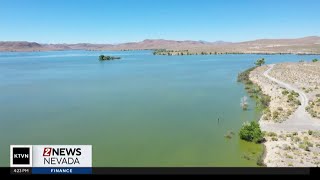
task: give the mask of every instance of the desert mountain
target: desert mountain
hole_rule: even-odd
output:
[[[316,36],[311,36],[297,39],[261,39],[252,41],[233,43],[221,41],[214,42],[200,41],[190,41],[192,40],[181,41],[158,39],[149,39],[139,42],[133,42],[118,44],[92,44],[88,43],[70,44],[40,44],[35,42],[17,41],[0,41],[0,51],[46,51],[53,50],[51,51],[60,50],[97,50],[95,51],[104,50],[131,50],[154,49],[181,50],[188,50],[192,52],[222,52],[245,53],[313,53],[320,54],[320,37]]]

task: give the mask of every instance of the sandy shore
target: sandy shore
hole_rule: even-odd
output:
[[[315,63],[288,63],[278,64],[270,73],[271,76],[281,81],[286,82],[290,84],[298,89],[303,92],[308,100],[308,104],[309,108],[308,113],[314,118],[320,119],[320,62]]]
[[[266,149],[266,154],[264,162],[268,167],[320,167],[320,138],[319,133],[313,135],[309,135],[308,132],[293,132],[295,133],[287,132],[283,132],[275,134],[270,133],[270,135],[267,134],[266,138],[267,142],[265,143]]]
[[[320,120],[317,116],[319,112],[320,99],[318,103],[320,82],[320,63],[284,63],[281,64],[258,67],[250,73],[250,80],[259,85],[264,93],[271,97],[271,101],[268,109],[267,109],[259,122],[262,130],[267,132],[266,139],[266,156],[263,162],[269,167],[315,167],[320,165]]]

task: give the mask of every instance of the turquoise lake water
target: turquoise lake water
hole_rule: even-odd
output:
[[[9,144],[88,144],[93,145],[93,166],[117,167],[184,166],[256,166],[256,157],[261,150],[261,146],[241,141],[237,134],[243,122],[259,119],[259,113],[255,108],[255,103],[250,100],[250,111],[243,112],[240,107],[240,98],[246,95],[243,85],[236,81],[238,73],[252,66],[256,59],[264,57],[268,63],[305,60],[310,60],[320,56],[272,55],[233,55],[199,56],[153,56],[151,51],[103,52],[75,51],[60,52],[0,53],[0,166],[9,166]],[[98,58],[100,54],[120,56],[121,60],[99,62]],[[228,140],[224,136],[229,130],[237,133],[232,139]],[[251,155],[253,160],[245,160],[244,155]]]

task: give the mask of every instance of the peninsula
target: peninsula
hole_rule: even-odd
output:
[[[320,76],[320,63],[316,58],[309,62],[287,63],[274,64],[257,67],[251,70],[249,77],[252,82],[260,87],[263,93],[271,98],[259,122],[261,128],[265,135],[266,156],[263,163],[270,167],[316,167],[320,165]]]

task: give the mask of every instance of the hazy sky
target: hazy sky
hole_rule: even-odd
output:
[[[198,40],[215,41],[219,40],[230,41],[242,41],[263,38],[290,38],[316,35],[320,36],[320,0],[315,0],[0,0],[0,41],[14,41],[18,40],[33,41],[44,43],[75,43],[79,42],[102,43],[116,43],[158,38],[180,40]]]

